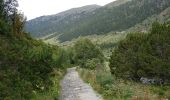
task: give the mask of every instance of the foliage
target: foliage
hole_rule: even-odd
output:
[[[112,79],[113,75],[112,77],[111,73],[105,72],[104,71],[101,73],[96,73],[96,81],[102,86],[108,85],[112,84],[113,78]]]
[[[90,40],[86,39],[82,39],[82,40],[77,41],[74,46],[73,49],[74,47],[74,57],[75,63],[82,67],[87,68],[94,69],[97,65],[98,64],[102,64],[104,60],[103,55],[100,49],[93,44]]]
[[[26,21],[26,19],[23,14],[19,13],[18,13],[14,15],[13,28],[13,33],[17,34],[17,35],[21,36],[23,32],[25,23]]]
[[[165,80],[170,80],[169,78],[170,76],[170,65],[169,61],[170,57],[170,46],[169,48],[170,42],[170,26],[165,24],[162,24],[154,23],[151,30],[151,33],[147,34],[140,33],[134,34],[129,34],[126,38],[126,39],[120,42],[115,50],[112,55],[110,61],[110,67],[112,74],[117,75],[115,76],[123,78],[128,79],[138,80],[142,77],[147,77]]]
[[[96,34],[92,35],[84,36],[74,39],[73,40],[60,43],[58,39],[55,39],[59,37],[58,36],[57,37],[55,33],[55,35],[53,34],[50,35],[43,38],[42,38],[45,42],[53,45],[57,44],[57,45],[62,47],[66,47],[68,53],[69,51],[70,53],[74,51],[72,49],[74,48],[71,48],[78,40],[83,39],[88,39],[90,40],[98,46],[102,50],[105,57],[110,57],[112,49],[116,47],[118,42],[123,39],[125,38],[128,33],[123,32],[125,33],[116,32],[118,33],[112,32],[111,32],[103,35],[94,35]]]
[[[132,27],[139,23],[140,23],[149,17],[159,14],[163,11],[170,6],[170,1],[168,0],[160,0],[156,2],[154,1],[156,0],[129,0],[129,2],[116,6],[110,6],[106,5],[97,9],[93,11],[78,13],[72,13],[68,16],[64,12],[62,13],[64,17],[60,17],[59,15],[54,17],[53,15],[51,16],[45,16],[37,18],[27,22],[26,29],[28,31],[32,33],[31,35],[37,37],[41,37],[45,35],[50,34],[55,32],[60,33],[59,38],[60,41],[67,41],[71,40],[80,36],[83,36],[95,34],[104,34],[113,31],[123,31]],[[55,22],[56,23],[51,23],[51,22]],[[45,19],[47,20],[42,20]]]
[[[9,33],[14,34],[18,34],[20,37],[23,32],[23,30],[26,19],[23,14],[22,14],[17,10],[18,4],[17,0],[1,0],[0,3],[0,27],[1,25],[0,30],[0,34],[8,34],[9,36]]]
[[[31,100],[59,100],[60,94],[60,90],[61,90],[60,86],[60,82],[63,77],[65,73],[65,70],[61,69],[55,69],[53,73],[52,72],[53,76],[51,79],[53,83],[53,84],[52,88],[51,86],[49,90],[42,92],[34,92],[33,94],[33,98],[32,96]]]
[[[0,3],[0,19],[4,19],[6,23],[7,21],[8,24],[12,24],[11,21],[12,23],[12,18],[15,17],[13,16],[15,12],[16,14],[17,9],[16,8],[18,7],[18,3],[17,0],[1,0]]]
[[[159,86],[145,85],[138,83],[137,83],[133,81],[127,81],[119,79],[117,79],[113,76],[111,74],[109,71],[102,70],[101,74],[100,72],[96,70],[92,70],[84,69],[79,68],[78,71],[81,77],[84,81],[88,83],[99,93],[103,96],[104,100],[138,100],[136,99],[143,100],[145,99],[150,100],[157,100],[165,99],[169,98],[170,92],[170,87],[168,86]],[[101,77],[98,77],[99,76]]]
[[[17,100],[22,100],[29,99],[33,97],[33,99],[42,97],[41,93],[42,94],[49,92],[47,93],[54,93],[54,92],[55,91],[59,91],[59,83],[60,77],[64,74],[57,76],[56,75],[56,74],[59,69],[61,73],[65,68],[70,67],[71,60],[70,59],[70,53],[65,50],[60,48],[56,46],[48,45],[39,40],[35,40],[30,37],[27,34],[21,33],[24,34],[21,38],[16,35],[8,36],[4,35],[0,35],[0,92],[0,99],[11,99],[15,100],[17,97]],[[55,98],[59,98],[59,94],[55,94]],[[53,86],[57,86],[54,90]],[[53,96],[50,97],[54,97],[54,94]]]
[[[25,19],[24,15],[18,12],[16,8],[17,6],[17,1],[15,0],[1,0],[0,3],[0,57],[0,99],[4,100],[21,100],[30,99],[36,91],[37,92],[43,92],[49,90],[53,83],[51,79],[53,70],[56,69],[64,69],[64,66],[71,62],[63,62],[70,59],[66,56],[68,55],[63,55],[64,53],[65,54],[64,50],[57,47],[46,44],[39,40],[35,40],[30,37],[27,33],[23,32],[24,22],[25,24]],[[59,53],[63,52],[62,55]]]
[[[53,63],[57,66],[55,67],[59,67],[63,69],[70,67],[72,67],[73,63],[74,65],[73,58],[73,53],[71,49],[67,48],[58,48],[58,49],[53,51],[53,53],[52,57],[54,61]]]

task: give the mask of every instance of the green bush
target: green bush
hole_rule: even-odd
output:
[[[23,28],[24,26],[25,20],[24,16],[17,11],[17,0],[1,0],[0,3],[0,100],[27,100],[31,99],[34,94],[37,93],[47,91],[53,86],[52,76],[54,72],[54,69],[62,69],[67,65],[70,63],[69,53],[55,46],[48,45],[41,41],[32,39],[28,34],[23,32]],[[56,89],[57,91],[59,90],[58,86]],[[59,83],[57,80],[57,86]]]
[[[97,72],[96,78],[97,82],[103,86],[105,86],[109,85],[113,83],[113,77],[110,73],[106,72],[105,72],[98,74]]]
[[[17,100],[20,100],[27,99],[31,98],[35,91],[38,92],[43,92],[49,90],[49,89],[53,84],[53,83],[51,79],[54,69],[63,69],[68,63],[69,65],[69,61],[68,62],[65,60],[69,60],[69,57],[67,57],[67,54],[65,55],[61,55],[61,51],[64,54],[67,52],[57,47],[48,45],[44,43],[41,41],[34,40],[29,37],[24,37],[20,38],[15,36],[11,37],[13,36],[0,35],[0,92],[0,99],[4,100],[5,99],[15,100],[17,97],[18,99]]]
[[[7,24],[2,20],[0,18],[0,34],[5,34],[9,33],[9,29]]]
[[[100,49],[96,46],[89,40],[87,39],[82,39],[78,41],[77,41],[74,46],[73,49],[74,47],[74,62],[78,65],[85,68],[94,69],[98,64],[102,64],[104,60],[104,57]]]
[[[129,79],[138,80],[142,77],[148,77],[161,79],[166,80],[170,80],[170,61],[169,63],[170,55],[170,25],[169,25],[154,23],[150,33],[148,34],[139,33],[131,34],[127,35],[126,39],[121,41],[113,53],[110,60],[110,67],[112,74],[125,79]]]

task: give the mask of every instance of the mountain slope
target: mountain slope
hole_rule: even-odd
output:
[[[150,16],[152,17],[149,17],[140,23],[139,23],[125,31],[130,32],[148,32],[150,29],[152,25],[152,23],[156,21],[160,23],[170,23],[170,7],[169,7],[163,11],[159,14],[155,15],[157,14]]]
[[[55,15],[43,16],[37,18],[29,21],[26,24],[26,30],[31,33],[32,33],[31,35],[35,37],[39,37],[52,33],[57,32],[61,32],[61,33],[66,29],[72,26],[75,22],[76,20],[76,22],[80,20],[89,13],[93,11],[98,8],[100,8],[100,6],[96,5],[90,5],[82,7],[78,8],[75,8],[59,13]]]
[[[139,23],[140,23],[149,17],[159,14],[167,8],[170,7],[170,1],[168,0],[121,0],[120,2],[116,1],[104,6],[87,13],[82,12],[82,13],[75,14],[71,15],[66,18],[62,19],[56,19],[59,17],[54,17],[55,20],[37,22],[36,19],[31,21],[33,22],[31,24],[30,21],[27,23],[27,27],[30,27],[34,30],[38,30],[36,31],[31,31],[32,33],[36,33],[36,35],[34,34],[36,36],[42,36],[48,33],[53,33],[55,32],[64,34],[60,35],[58,39],[61,41],[66,41],[70,40],[79,36],[82,36],[94,34],[104,34],[113,31],[123,31],[130,28]],[[44,34],[41,29],[45,30]],[[27,31],[31,29],[27,28]],[[36,23],[41,23],[39,24],[34,24]],[[37,35],[38,31],[39,33],[38,35]],[[42,34],[40,35],[39,35],[41,32]],[[37,26],[35,27],[32,26]]]
[[[109,8],[110,8],[114,7],[119,6],[130,1],[133,1],[131,0],[118,0],[113,2],[112,2],[106,5],[105,6]]]

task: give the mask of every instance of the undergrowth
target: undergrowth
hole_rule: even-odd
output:
[[[52,46],[44,43],[41,41],[35,40],[30,37],[24,37],[20,38],[15,36],[11,37],[10,36],[0,35],[0,92],[0,100],[31,100],[29,99],[36,100],[57,100],[59,97],[59,82],[62,77],[67,66],[69,66],[69,62],[68,63],[65,61],[69,61],[69,56],[65,55],[61,55],[61,51],[64,54],[64,50],[56,46]]]
[[[102,95],[105,100],[165,100],[170,99],[170,86],[160,86],[146,85],[132,81],[128,81],[119,79],[117,79],[113,76],[110,73],[110,72],[104,70],[100,70],[96,69],[97,70],[92,70],[82,69],[78,68],[78,71],[80,75],[83,80],[91,85],[98,93]]]
[[[66,71],[64,70],[59,70],[55,69],[53,73],[53,76],[51,80],[53,81],[53,85],[48,91],[42,92],[34,92],[34,95],[32,99],[30,100],[59,100],[61,87],[60,86],[60,81],[63,77]]]

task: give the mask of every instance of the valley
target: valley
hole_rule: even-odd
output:
[[[62,42],[69,41],[80,36],[84,36],[91,35],[95,34],[100,35],[106,34],[110,32],[121,32],[133,27],[143,21],[148,19],[147,23],[143,24],[139,27],[137,31],[140,32],[145,32],[149,30],[141,27],[151,27],[151,23],[158,20],[159,21],[163,23],[164,22],[169,22],[169,17],[168,8],[170,4],[169,0],[157,1],[153,0],[147,1],[149,0],[119,0],[117,1],[116,1],[101,7],[94,5],[85,6],[85,7],[76,8],[63,12],[58,15],[59,14],[48,16],[44,16],[28,21],[25,28],[28,32],[31,32],[31,35],[37,37],[42,37],[51,34],[55,33],[62,34],[57,38]],[[87,9],[88,8],[96,8],[91,10]],[[151,17],[155,15],[156,17]],[[73,10],[76,9],[77,11]],[[66,13],[71,12],[68,14]],[[81,10],[84,9],[84,11]]]
[[[0,92],[0,100],[169,100],[170,98],[170,0],[116,0],[103,6],[95,4],[74,8],[55,14],[41,16],[30,20],[26,20],[26,16],[16,8],[19,6],[17,0],[2,0],[0,3]]]

